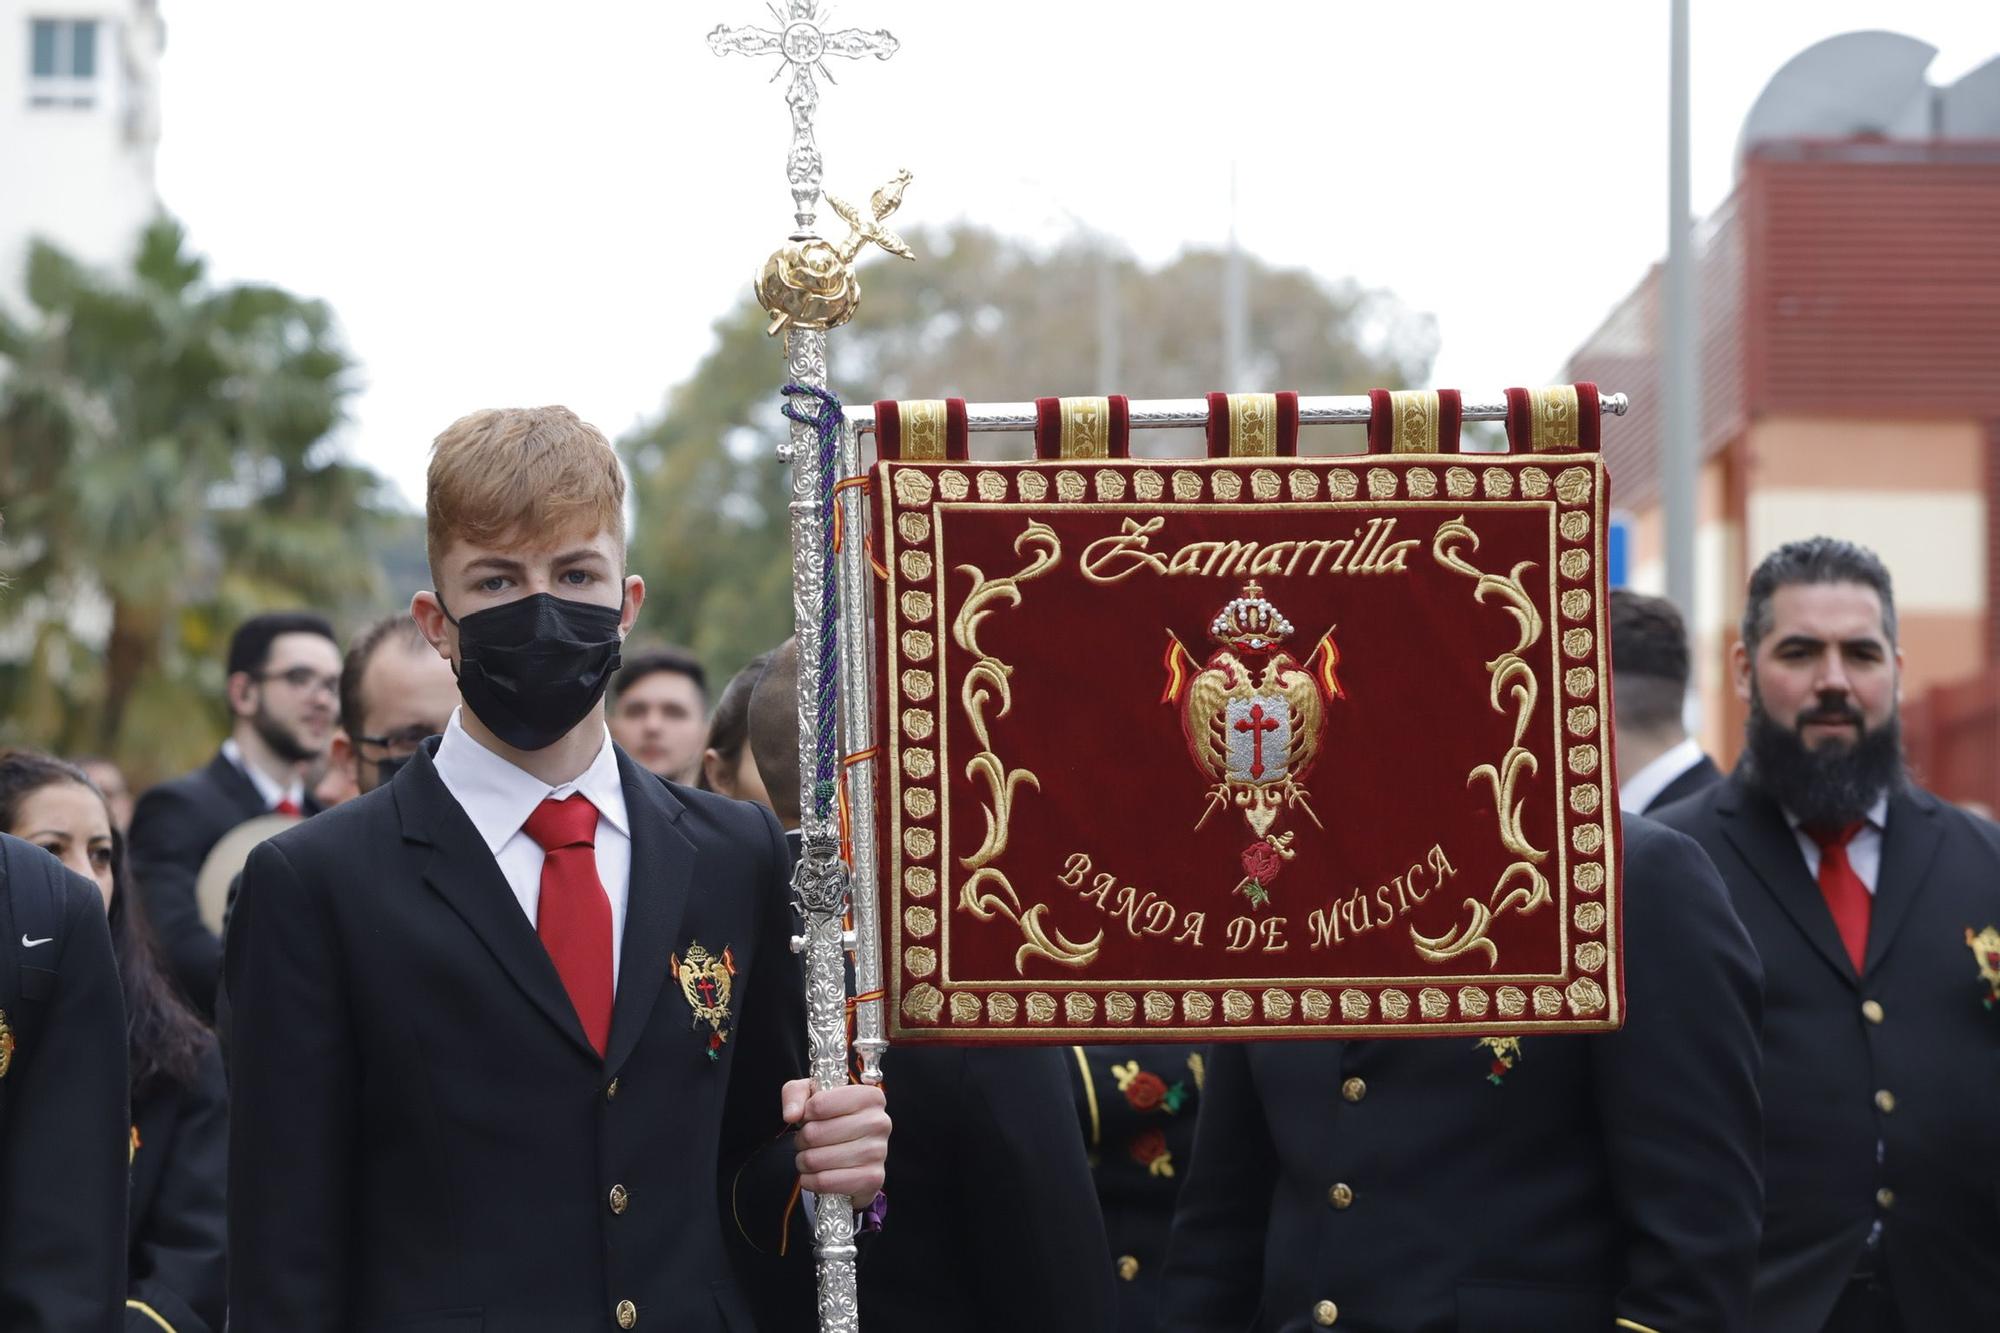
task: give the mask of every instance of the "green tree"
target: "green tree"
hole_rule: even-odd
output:
[[[1214,250],[1190,250],[1155,270],[1089,243],[1072,244],[1047,253],[978,227],[908,232],[920,262],[878,259],[863,268],[863,309],[832,340],[835,389],[848,399],[957,396],[981,402],[1116,391],[1136,397],[1186,397],[1219,387],[1224,256]],[[781,342],[764,336],[766,318],[748,296],[716,324],[716,344],[689,378],[670,392],[663,414],[622,441],[637,501],[631,563],[649,582],[646,626],[692,647],[715,668],[733,668],[791,632],[787,480],[772,451],[786,433],[777,391],[784,371]],[[1313,393],[1346,393],[1423,384],[1436,348],[1434,326],[1386,295],[1245,258],[1251,385]],[[1119,333],[1120,384],[1097,386],[1097,295],[1108,268]],[[1136,437],[1136,452],[1199,453],[1200,437]],[[974,447],[1024,458],[1032,448],[1026,437],[995,442],[989,436]],[[1338,443],[1359,448],[1358,435]]]
[[[16,659],[0,676],[0,715],[15,738],[66,749],[110,752],[147,776],[189,761],[211,745],[222,724],[220,652],[230,628],[244,615],[281,605],[310,605],[337,612],[376,593],[374,541],[386,516],[385,491],[375,474],[342,458],[327,437],[342,420],[352,370],[326,305],[265,285],[211,286],[176,221],[161,219],[144,230],[129,272],[103,275],[38,242],[27,260],[28,321],[0,316],[0,493],[8,525],[4,558],[14,586],[0,607],[0,655]]]

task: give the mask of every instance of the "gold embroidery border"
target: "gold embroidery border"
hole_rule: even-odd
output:
[[[1435,974],[1387,978],[1347,979],[1340,984],[1347,988],[1418,986],[1452,987],[1574,980],[1568,965],[1556,973],[1495,973],[1441,977]],[[1274,978],[1247,980],[1127,979],[1104,981],[1072,980],[1061,984],[1076,988],[1111,990],[1126,988],[1187,988],[1205,985],[1277,987],[1326,985],[1326,978]],[[1496,510],[1537,508],[1550,513],[1550,569],[1556,565],[1557,523],[1562,504],[1545,500],[1463,501],[1407,500],[1405,508],[1425,510]],[[1557,811],[1565,891],[1559,941],[1563,957],[1569,961],[1568,848],[1569,811],[1565,763],[1558,763]],[[1164,501],[1156,503],[1071,504],[1064,507],[1090,512],[1190,512],[1219,506],[1215,504]],[[944,511],[1020,511],[1019,506],[1002,503],[948,503],[936,506],[933,540],[941,552]],[[947,973],[939,978],[943,984],[988,990],[1036,990],[1052,988],[1047,981],[971,980],[952,982]],[[1379,507],[1380,501],[1355,500],[1327,502],[1273,502],[1262,507],[1291,511],[1330,509],[1368,510]],[[1558,689],[1550,723],[1558,761],[1567,756],[1561,740],[1566,705]],[[1552,681],[1560,681],[1559,639],[1550,634]],[[1600,703],[1597,736],[1601,742],[1607,729],[1605,710]],[[938,626],[943,634],[942,581],[939,577]],[[948,860],[949,823],[942,834],[946,846],[941,861]],[[1604,652],[1601,633],[1596,635],[1600,668]],[[944,964],[949,965],[948,943],[941,943]],[[1593,607],[1601,631],[1603,607]],[[1598,693],[1606,692],[1600,671]],[[948,942],[948,917],[942,939]],[[1222,502],[1224,508],[1247,506]],[[1564,590],[1557,586],[1556,602]]]
[[[1569,878],[1565,874],[1561,942],[1566,965],[1564,972],[1549,974],[1489,974],[1483,977],[1445,978],[1430,976],[1403,978],[1347,979],[1342,989],[1391,988],[1396,985],[1430,985],[1437,988],[1475,984],[1498,986],[1511,981],[1559,981],[1570,975],[1567,965],[1569,958],[1567,931],[1571,916],[1568,903]],[[1100,982],[1070,982],[1064,984],[1095,990],[1141,989],[1150,986],[1190,990],[1206,985],[1226,986],[1231,984],[1225,981],[1204,982],[1187,979],[1148,982],[1144,980],[1126,979]],[[1211,506],[1189,502],[1163,502],[1158,504],[1107,504],[1071,505],[1067,507],[1110,512],[1132,509],[1188,511]],[[1239,979],[1238,984],[1265,989],[1278,989],[1290,985],[1329,985],[1324,978],[1260,978],[1254,982]],[[957,983],[967,992],[975,989],[994,990],[1010,989],[1029,990],[1059,988],[1048,983],[992,981],[977,983]],[[1468,501],[1465,507],[1479,509],[1539,507],[1549,511],[1559,511],[1560,505],[1547,502],[1521,501],[1484,502]],[[1375,507],[1376,501],[1279,503],[1281,509],[1347,508],[1360,509]],[[1593,619],[1597,629],[1597,653],[1600,666],[1604,655],[1602,633],[1603,608],[1601,602],[1593,607]],[[996,503],[948,504],[942,508],[977,510],[1018,509],[1017,506]],[[1562,730],[1561,711],[1552,706],[1551,725],[1557,736],[1557,752],[1559,760],[1565,755],[1559,738]],[[1568,825],[1566,795],[1559,795],[1557,812],[1559,824]],[[1414,509],[1450,508],[1449,502],[1441,504],[1417,501],[1408,503],[1406,507]],[[1616,989],[1606,995],[1605,1013],[1617,1013]],[[1599,522],[1589,534],[1593,550],[1602,540],[1602,526]],[[1595,734],[1601,742],[1606,727],[1604,710],[1600,701],[1598,730]],[[1473,1025],[1469,1021],[1444,1026],[1446,1031],[1465,1031]],[[933,550],[941,555],[942,535],[941,530],[933,532]],[[1555,658],[1555,636],[1551,635],[1552,670],[1560,671],[1559,658]],[[1588,1025],[1577,1030],[1601,1030],[1604,1020],[1586,1020]],[[942,585],[942,561],[938,559],[940,624],[941,629]],[[1600,488],[1594,496],[1598,513],[1593,516],[1601,519],[1602,497]],[[1419,1025],[1396,1023],[1396,1029],[1406,1031],[1419,1030]],[[1547,1025],[1558,1020],[1543,1019],[1539,1030],[1557,1030]],[[1615,983],[1615,971],[1606,966],[1607,980]],[[1557,538],[1556,525],[1551,523],[1551,547]],[[1598,695],[1605,693],[1601,671],[1598,680]],[[1328,1028],[1314,1027],[1304,1031],[1324,1034]],[[1611,911],[1607,907],[1606,930],[1610,929]],[[1567,765],[1559,763],[1559,770],[1566,771]],[[1079,1031],[1098,1031],[1103,1029],[1087,1028]],[[1566,850],[1569,844],[1566,837],[1562,842]],[[1511,1030],[1503,1026],[1495,1031]],[[1360,1031],[1376,1030],[1371,1026]],[[1563,590],[1558,589],[1557,601]],[[933,528],[942,529],[939,522]],[[1559,773],[1558,783],[1564,782]]]
[[[1418,977],[1385,979],[1247,978],[1208,981],[1184,979],[1155,983],[1132,979],[1090,982],[953,983],[941,977],[942,983],[971,1002],[977,1017],[963,1022],[941,1022],[946,996],[927,981],[906,990],[901,951],[902,914],[891,911],[890,1024],[892,1036],[948,1041],[956,1037],[993,1040],[999,1033],[1027,1035],[1033,1041],[1054,1043],[1067,1036],[1092,1041],[1173,1039],[1180,1036],[1237,1039],[1376,1037],[1386,1030],[1414,1035],[1517,1035],[1526,1031],[1591,1033],[1614,1029],[1622,1024],[1623,1006],[1617,954],[1608,945],[1621,937],[1620,904],[1613,895],[1591,898],[1604,909],[1600,925],[1593,933],[1605,943],[1599,1010],[1590,1018],[1539,1017],[1527,1012],[1504,1019],[1469,1018],[1454,1022],[1353,1021],[1263,1022],[1206,1023],[1215,1003],[1208,990],[1227,990],[1226,999],[1242,1004],[1246,1019],[1251,1009],[1248,992],[1277,993],[1286,1015],[1302,1003],[1301,995],[1284,993],[1298,987],[1337,992],[1362,992],[1375,1013],[1387,992],[1406,986],[1446,991],[1448,1001],[1470,987],[1489,991],[1481,1010],[1495,1002],[1499,990],[1511,982],[1548,983],[1584,976],[1568,946],[1575,887],[1568,863],[1573,822],[1567,793],[1570,755],[1579,747],[1596,749],[1602,805],[1593,817],[1602,843],[1588,858],[1607,867],[1618,863],[1618,819],[1615,787],[1610,774],[1610,711],[1604,598],[1592,596],[1589,612],[1579,621],[1560,615],[1566,576],[1552,575],[1549,646],[1553,682],[1559,683],[1550,713],[1555,746],[1559,846],[1564,865],[1558,892],[1564,971],[1556,974],[1497,974],[1475,978]],[[1498,501],[1466,497],[1460,503],[1468,510],[1530,507],[1537,503],[1551,513],[1550,545],[1573,540],[1600,568],[1605,554],[1607,497],[1601,455],[1589,454],[1439,455],[1457,464],[1511,472],[1516,480],[1539,466],[1561,468],[1565,481],[1574,467],[1587,475],[1588,491],[1572,500],[1563,498],[1558,484],[1553,502]],[[1022,503],[961,503],[948,497],[940,504],[929,477],[945,475],[924,465],[926,498],[922,503],[900,507],[941,513],[944,508],[972,510],[1023,509],[1028,505],[1110,512],[1191,510],[1214,507],[1275,507],[1287,510],[1374,509],[1390,496],[1296,502],[1168,501],[1085,504],[1039,499]],[[1167,990],[1177,999],[1198,996],[1205,1020],[1200,1022],[1180,1021],[1142,1022],[1135,1011],[1133,1021],[1094,1023],[1098,1003],[1085,995],[1072,994],[1065,1010],[1089,1015],[1083,1024],[1056,1024],[1057,1003],[1048,993],[1067,988],[1109,992],[1128,991],[1127,1006],[1137,1003],[1137,992]],[[1568,619],[1568,628],[1589,628],[1594,638],[1596,728],[1586,734],[1563,740],[1565,714],[1579,703],[1559,687],[1562,677],[1560,633]],[[893,907],[903,906],[902,770],[891,762],[890,846],[885,857],[891,868],[882,883]],[[1150,469],[1162,475],[1185,469],[1207,474],[1236,460],[1120,460],[1102,460],[1096,468],[1130,473]],[[1027,990],[1030,1009],[1039,998],[1048,1013],[1048,1021],[1020,1021],[1020,1004],[1011,1001],[1012,1021],[996,1023],[980,992]],[[889,715],[882,721],[893,738],[899,733],[902,704],[899,634],[887,633]],[[1358,480],[1369,455],[1345,455],[1281,461],[1287,468],[1323,473],[1347,468]],[[893,515],[899,506],[891,487],[894,472],[908,464],[878,463],[885,550],[894,546]],[[941,523],[934,523],[931,538],[933,597],[941,631],[944,586]],[[931,1020],[915,1026],[904,1022],[904,1002],[924,990],[935,1000]],[[1014,479],[1027,472],[1045,472],[1057,460],[1035,460],[980,468]],[[900,606],[898,561],[890,560],[884,608],[892,620]],[[1575,539],[1562,537],[1556,520],[1572,513],[1585,514],[1589,528]],[[1399,509],[1428,510],[1451,507],[1451,500],[1404,499]],[[956,489],[961,497],[970,492],[967,465],[959,464]],[[940,798],[933,813],[947,830],[946,802]],[[949,902],[949,878],[940,880],[933,890]],[[1594,590],[1594,577],[1588,569],[1575,580]],[[1572,1011],[1575,1002],[1563,988],[1562,1011]],[[946,727],[933,724],[941,753]],[[1410,455],[1393,461],[1406,467],[1424,456]],[[1408,1012],[1409,996],[1400,996],[1402,1010]],[[1550,479],[1546,473],[1540,478],[1545,491]],[[1410,473],[1399,469],[1398,483]]]

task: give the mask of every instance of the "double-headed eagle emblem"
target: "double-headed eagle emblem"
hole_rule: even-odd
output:
[[[691,942],[685,958],[673,953],[669,954],[669,969],[676,977],[693,1014],[693,1026],[697,1028],[705,1020],[711,1028],[707,1049],[708,1059],[715,1061],[728,1036],[730,1016],[729,1004],[736,967],[731,949],[725,947],[719,956],[711,954],[700,942]]]
[[[2000,930],[1990,924],[1976,934],[1970,927],[1965,928],[1965,941],[1974,954],[1981,979],[1989,992],[1982,1002],[1989,1011],[2000,1006]]]
[[[1238,809],[1257,839],[1241,853],[1245,875],[1236,887],[1256,908],[1269,900],[1269,886],[1284,862],[1294,857],[1292,832],[1272,833],[1283,812],[1298,807],[1320,828],[1304,783],[1321,754],[1328,707],[1346,696],[1335,673],[1340,659],[1330,626],[1302,664],[1284,645],[1295,629],[1252,581],[1213,618],[1208,633],[1220,646],[1202,665],[1170,630],[1165,665],[1168,679],[1162,702],[1176,707],[1191,757],[1211,785],[1206,806],[1195,826],[1199,830],[1218,809]]]

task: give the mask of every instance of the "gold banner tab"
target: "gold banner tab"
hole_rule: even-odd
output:
[[[901,457],[908,461],[944,461],[947,456],[947,412],[945,400],[904,400],[897,404],[901,427]]]
[[[1530,390],[1532,443],[1535,452],[1556,452],[1574,450],[1580,446],[1579,397],[1575,385],[1562,385]]]
[[[1107,397],[1067,397],[1060,400],[1060,457],[1067,459],[1107,459],[1110,455],[1110,403]]]
[[[1390,395],[1392,430],[1391,452],[1398,454],[1412,453],[1427,454],[1439,452],[1440,424],[1439,395],[1434,391],[1392,391]]]
[[[1229,428],[1229,453],[1231,457],[1275,457],[1277,453],[1277,395],[1273,393],[1228,394]]]

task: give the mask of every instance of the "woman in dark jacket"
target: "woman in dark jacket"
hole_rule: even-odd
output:
[[[80,769],[47,755],[19,749],[0,756],[0,829],[34,843],[98,884],[106,899],[127,1014],[132,1108],[127,1333],[219,1333],[223,1326],[225,1255],[226,1092],[217,1042],[172,987],[158,965],[137,896],[132,891],[121,838],[112,825],[106,801]]]

